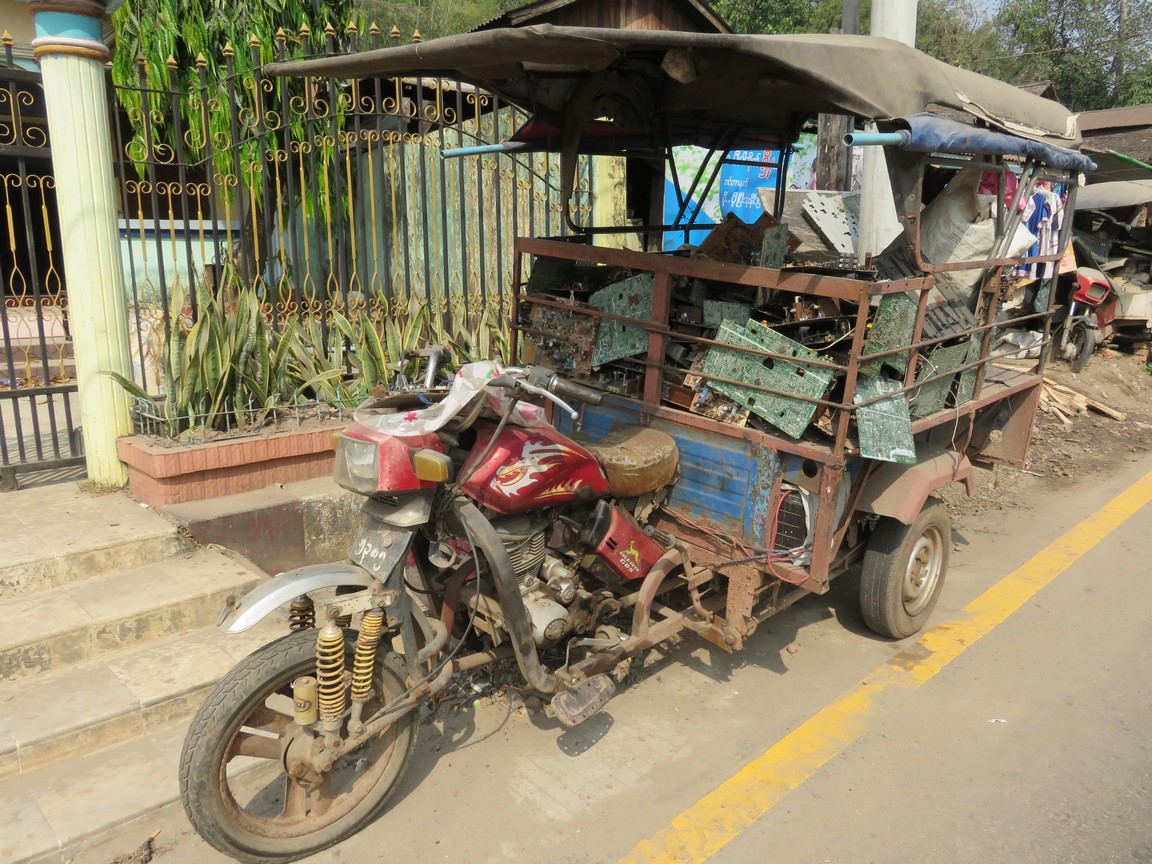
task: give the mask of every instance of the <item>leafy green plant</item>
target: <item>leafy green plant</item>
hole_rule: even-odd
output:
[[[451,326],[452,334],[446,341],[456,357],[462,362],[471,362],[495,359],[507,360],[510,355],[510,346],[507,329],[487,307],[480,316],[474,318],[470,321],[463,304],[453,307]]]

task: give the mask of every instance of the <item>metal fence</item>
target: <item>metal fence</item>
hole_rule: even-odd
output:
[[[0,208],[0,280],[3,284],[0,315],[0,489],[15,486],[15,465],[57,470],[82,463],[78,413],[56,209],[56,191],[52,172],[43,96],[38,73],[15,68],[11,40],[6,39],[0,64]]]
[[[129,309],[136,327],[134,374],[150,392],[166,384],[161,353],[176,323],[173,299],[186,298],[184,327],[198,316],[198,299],[206,289],[231,307],[240,292],[255,291],[271,328],[301,327],[306,341],[319,333],[322,343],[309,349],[342,352],[347,372],[355,372],[355,346],[331,343],[333,312],[352,317],[384,334],[389,320],[403,326],[419,315],[421,326],[404,330],[409,342],[421,337],[476,344],[481,330],[500,336],[511,308],[512,240],[519,235],[566,235],[560,199],[559,158],[548,154],[443,159],[441,150],[507,140],[526,117],[491,94],[439,78],[293,79],[268,77],[260,66],[261,45],[249,43],[256,70],[251,76],[234,73],[232,48],[224,49],[223,79],[210,81],[205,62],[197,65],[198,88],[188,92],[150,88],[142,63],[137,86],[117,89],[117,101],[126,108],[117,132],[123,217],[121,231]],[[330,27],[318,46],[305,27],[292,43],[281,33],[274,55],[336,47]],[[591,168],[582,161],[578,179],[577,217],[591,212]],[[386,42],[374,26],[358,48],[379,47]]]
[[[220,427],[274,402],[349,397],[348,381],[362,372],[374,331],[384,360],[426,338],[452,342],[474,355],[500,348],[511,303],[512,239],[525,235],[564,236],[559,158],[545,154],[487,155],[444,160],[441,150],[507,140],[526,117],[491,94],[441,78],[293,79],[269,77],[258,60],[335,50],[335,32],[330,27],[316,37],[305,27],[291,38],[281,32],[269,52],[254,39],[240,50],[252,51],[254,73],[237,73],[233,47],[226,47],[215,78],[201,57],[186,71],[170,59],[162,79],[138,60],[139,81],[112,88],[120,234],[134,379],[144,391],[165,395],[147,415],[179,420],[182,412],[203,418],[220,403],[209,394],[191,406],[174,404],[175,393],[208,386],[209,373],[180,366],[205,340],[188,339],[210,303],[227,330],[246,295],[259,309],[269,363],[283,334],[293,331],[301,356],[324,361],[311,368],[296,362],[294,379],[277,379],[279,392],[247,392],[242,369],[228,379],[231,416],[222,410]],[[0,74],[0,187],[7,216],[4,258],[3,349],[0,394],[0,454],[6,471],[79,462],[65,282],[60,256],[47,130],[38,74],[13,68],[10,48]],[[576,219],[591,222],[591,165],[582,160],[577,177]],[[362,37],[352,28],[347,37],[360,49],[390,44],[373,25]],[[251,364],[263,357],[258,346],[214,362]],[[338,374],[337,388],[316,386],[317,369]],[[340,328],[348,322],[368,339],[359,341]]]

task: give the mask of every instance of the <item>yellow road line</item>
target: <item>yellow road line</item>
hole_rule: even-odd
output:
[[[701,864],[706,861],[863,733],[877,697],[890,687],[914,688],[920,686],[1008,617],[1152,499],[1152,471],[964,607],[962,616],[936,626],[890,661],[869,674],[861,685],[822,709],[711,792],[671,820],[670,824],[652,837],[639,843],[620,864]]]

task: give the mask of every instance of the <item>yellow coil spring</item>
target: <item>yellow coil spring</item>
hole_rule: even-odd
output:
[[[382,609],[372,609],[364,614],[361,621],[359,635],[356,646],[351,689],[352,702],[365,702],[372,689],[373,671],[377,648],[381,635],[384,613]]]
[[[319,631],[316,646],[316,655],[317,667],[316,671],[319,714],[322,721],[338,722],[342,717],[346,706],[345,669],[345,643],[343,631],[330,624]]]
[[[313,602],[308,596],[304,595],[293,600],[289,610],[289,628],[292,633],[313,628],[315,624],[315,610]]]

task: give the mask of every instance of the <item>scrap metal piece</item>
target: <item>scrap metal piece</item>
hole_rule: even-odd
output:
[[[654,276],[646,272],[605,287],[591,295],[589,302],[592,306],[605,312],[646,322],[651,320],[654,294]],[[648,330],[641,325],[609,320],[601,320],[592,357],[592,365],[597,367],[605,363],[637,355],[646,351],[648,347]]]
[[[931,291],[926,309],[922,337],[928,340],[961,334],[977,326],[977,319],[965,302],[953,287],[944,282],[938,282]]]
[[[955,376],[941,378],[937,380],[922,384],[926,379],[958,369],[966,363],[971,349],[971,342],[967,342],[957,345],[937,348],[925,356],[925,362],[916,375],[917,387],[911,391],[909,403],[911,415],[915,417],[924,417],[941,410],[945,407]]]
[[[568,291],[571,286],[580,280],[580,271],[575,263],[556,258],[538,257],[533,258],[530,274],[525,289],[526,294],[554,294]]]
[[[864,356],[911,344],[919,302],[912,293],[905,293],[884,295],[874,316],[868,339],[864,347]],[[860,363],[859,374],[865,377],[877,377],[883,368],[892,369],[901,379],[906,374],[910,352],[905,351],[874,360],[866,360]]]
[[[562,725],[571,728],[584,722],[599,711],[609,701],[616,691],[615,684],[608,675],[602,673],[591,677],[570,688],[555,695],[550,703],[556,718]]]
[[[592,359],[592,347],[596,342],[597,320],[575,305],[569,310],[536,304],[532,304],[529,320],[529,329],[524,338],[525,348],[533,352],[526,355],[536,362],[542,362],[566,375],[587,381],[591,373]],[[525,303],[532,303],[529,297]]]
[[[713,348],[708,352],[703,365],[703,377],[736,380],[816,399],[824,397],[833,378],[833,370],[807,365],[803,360],[820,358],[815,352],[758,322],[749,321],[742,331],[727,323],[721,323],[716,340],[736,347],[764,350],[797,358],[795,362],[758,356],[737,350]],[[817,407],[815,403],[793,398],[779,396],[736,385],[710,381],[709,386],[722,393],[793,438],[800,438],[811,421]]]
[[[839,253],[854,254],[857,250],[859,227],[858,216],[845,200],[846,196],[839,193],[823,195],[813,191],[804,198],[803,211],[826,242]],[[859,194],[855,192],[855,197],[859,199]]]
[[[711,300],[703,300],[703,322],[706,327],[718,328],[725,321],[741,326],[751,316],[751,306],[745,303]]]
[[[893,394],[868,406],[857,408],[856,417],[860,452],[863,457],[903,464],[916,464],[916,454],[908,403],[901,391],[902,385],[898,382],[880,378],[858,378],[853,402],[857,405],[888,394]]]
[[[979,366],[975,366],[961,373],[955,401],[955,405],[961,405],[972,400]],[[971,338],[967,344],[969,349],[963,364],[973,363],[980,357],[981,341],[976,338]]]
[[[758,266],[773,269],[779,269],[784,266],[789,249],[790,234],[786,226],[782,224],[776,224],[765,229],[761,246]]]
[[[707,385],[703,385],[696,390],[690,406],[691,411],[718,421],[742,427],[746,426],[750,415],[749,410],[736,402],[717,392]]]

